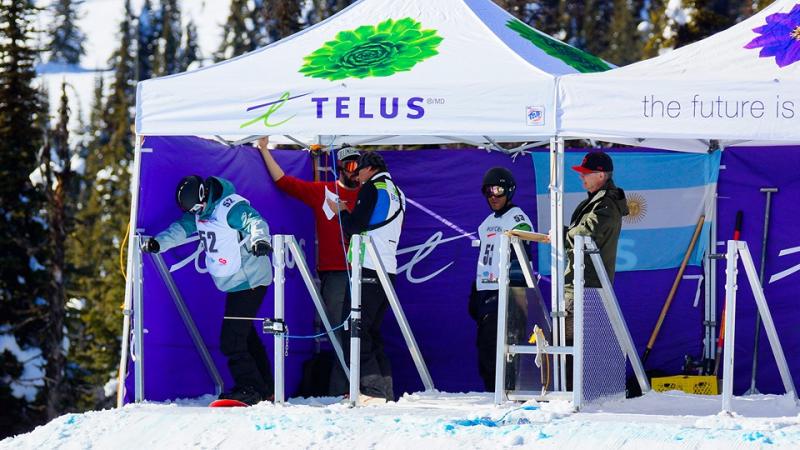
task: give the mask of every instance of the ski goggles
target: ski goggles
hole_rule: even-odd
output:
[[[484,196],[489,197],[501,197],[506,195],[506,191],[505,187],[501,186],[493,185],[488,185],[483,187],[483,192]]]
[[[203,208],[203,204],[202,203],[198,203],[191,207],[188,212],[192,213],[193,214],[197,214],[201,212]]]
[[[340,169],[344,170],[348,172],[355,172],[358,166],[358,161],[356,160],[350,160],[348,161],[342,161],[340,165],[339,164]]]
[[[199,202],[192,206],[189,210],[190,213],[196,214],[201,212],[204,206],[202,202],[205,199],[206,193],[205,183],[202,183],[198,188],[198,198]]]

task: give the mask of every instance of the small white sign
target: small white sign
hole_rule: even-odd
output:
[[[338,202],[339,198],[336,194],[330,191],[326,185],[325,190],[325,196],[323,200],[322,208],[328,220],[332,220],[337,214],[331,209],[327,203],[328,198],[329,199],[334,202]]]
[[[526,106],[526,122],[528,126],[545,126],[545,106]]]

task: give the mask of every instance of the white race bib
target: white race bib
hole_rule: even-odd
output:
[[[227,216],[231,208],[238,202],[247,200],[235,193],[221,199],[210,219],[202,220],[196,215],[196,224],[198,234],[205,250],[206,267],[211,274],[216,277],[225,277],[233,275],[240,270],[242,261],[240,251],[239,232],[228,225]]]

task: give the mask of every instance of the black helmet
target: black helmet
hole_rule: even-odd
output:
[[[510,202],[515,191],[516,185],[513,175],[508,169],[501,167],[495,167],[488,170],[483,177],[482,190],[485,193],[486,186],[500,186],[504,188],[508,201]]]
[[[358,160],[358,165],[356,169],[356,172],[364,168],[371,167],[376,169],[380,172],[387,170],[387,166],[384,160],[381,155],[374,151],[371,151],[362,153]]]
[[[203,178],[196,175],[193,175],[182,178],[176,187],[176,199],[179,207],[185,212],[198,212],[206,198],[206,191]]]

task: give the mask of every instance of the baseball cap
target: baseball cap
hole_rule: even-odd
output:
[[[338,160],[343,161],[347,159],[356,159],[360,157],[360,152],[354,148],[349,146],[344,146],[337,151],[337,156]]]
[[[596,172],[613,172],[613,163],[611,157],[603,151],[596,151],[594,152],[590,152],[585,155],[580,165],[572,166],[572,170],[586,174]]]

